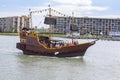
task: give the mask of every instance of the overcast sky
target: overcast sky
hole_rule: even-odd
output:
[[[36,8],[37,9],[47,8],[48,4],[51,4],[51,7],[60,11],[68,15],[71,15],[73,11],[74,13],[74,15],[77,16],[90,16],[97,17],[95,16],[100,17],[120,17],[120,0],[0,0],[0,16],[18,15],[28,14],[27,13],[29,8],[34,9]]]
[[[74,16],[78,16],[82,17],[86,16],[91,17],[98,17],[119,18],[120,16],[120,0],[0,0],[0,17],[10,16],[27,15],[29,12],[29,8],[31,8],[31,10],[35,10],[36,9],[38,10],[43,9],[48,7],[48,3],[49,5],[50,3],[52,8],[71,16],[72,14],[72,12],[74,12]]]

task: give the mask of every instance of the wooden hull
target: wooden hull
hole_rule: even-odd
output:
[[[64,47],[51,49],[49,47],[48,49],[43,47],[44,46],[38,45],[33,45],[22,43],[17,43],[16,47],[21,50],[22,50],[24,54],[31,55],[39,55],[46,56],[61,57],[73,57],[80,56],[84,56],[86,51],[88,48],[89,47],[93,45],[94,43],[95,45],[95,41],[91,42],[90,42],[82,44],[72,46],[68,46]]]

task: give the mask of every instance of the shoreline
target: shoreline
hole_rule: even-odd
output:
[[[18,33],[0,33],[0,35],[9,36],[18,36]]]
[[[80,36],[82,37],[77,39],[98,39],[102,40],[115,41],[120,41],[120,38],[113,38],[115,37],[111,38],[107,37],[99,38],[101,37],[95,38],[91,37],[93,38],[87,38],[86,36],[86,38],[82,36]],[[7,36],[18,36],[18,33],[0,33],[0,35]],[[59,37],[68,38],[72,38],[70,37],[66,37],[66,35],[64,34],[51,34],[52,37]],[[42,32],[41,34],[43,34]],[[46,35],[48,35],[47,33]],[[39,32],[39,34],[40,34],[40,33]]]
[[[9,36],[18,36],[18,33],[0,33],[0,35]],[[63,34],[51,34],[51,36],[56,37],[65,37],[67,35]],[[43,33],[37,33],[40,34],[45,34]],[[50,34],[46,34],[44,35],[48,35]]]

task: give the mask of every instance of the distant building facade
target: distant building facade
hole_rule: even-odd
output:
[[[22,17],[16,16],[12,16],[14,17],[4,17],[0,18],[0,32],[16,32],[23,28],[24,27],[29,27],[29,18],[26,16],[20,16]]]
[[[53,30],[54,33],[64,33],[69,29],[70,23],[74,23],[78,25],[79,32],[82,34],[88,33],[89,32],[95,35],[100,35],[102,33],[104,35],[109,35],[110,32],[120,32],[120,19],[118,18],[114,19],[116,18],[111,19],[113,18],[96,18],[82,17],[73,17],[75,18],[69,17],[57,17],[56,25],[54,25]]]

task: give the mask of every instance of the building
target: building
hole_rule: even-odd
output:
[[[57,17],[56,20],[57,23],[56,24],[53,28],[53,32],[56,33],[65,33],[65,31],[69,29],[70,22],[71,23],[73,23],[78,25],[79,32],[82,34],[90,33],[96,35],[100,35],[102,33],[104,35],[109,35],[110,32],[120,32],[120,19],[118,18],[96,18],[82,17],[73,17],[75,18],[71,17]]]
[[[0,18],[0,32],[16,32],[20,30],[21,28],[25,27],[29,27],[29,18],[26,16],[20,16],[22,17],[16,16],[12,16],[14,17],[4,17]]]

